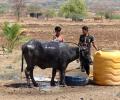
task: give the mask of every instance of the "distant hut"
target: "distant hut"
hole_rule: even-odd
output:
[[[28,14],[30,15],[29,16],[33,18],[42,19],[44,19],[44,15],[42,13],[36,12],[32,12]]]

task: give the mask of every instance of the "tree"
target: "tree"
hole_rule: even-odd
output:
[[[28,6],[27,9],[29,13],[34,13],[32,12],[36,13],[41,12],[41,7],[39,6],[34,5],[36,4],[32,4]]]
[[[10,0],[10,1],[12,5],[12,7],[15,11],[14,10],[17,20],[17,21],[21,21],[20,20],[22,9],[25,5],[24,4],[23,0]]]
[[[85,0],[68,0],[66,3],[61,6],[60,11],[60,15],[61,13],[64,17],[68,18],[72,18],[76,16],[76,17],[80,16],[78,17],[82,17],[86,15],[87,8],[86,7]]]
[[[52,18],[56,16],[56,11],[52,9],[47,9],[44,13],[46,18],[47,18],[48,21],[48,18]]]
[[[8,11],[9,7],[9,5],[5,4],[0,4],[0,14],[6,13]]]

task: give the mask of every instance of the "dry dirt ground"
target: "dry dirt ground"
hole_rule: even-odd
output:
[[[35,88],[36,87],[28,88],[26,86],[26,82],[23,74],[21,80],[21,74],[20,70],[21,66],[21,53],[20,46],[18,46],[13,52],[12,54],[2,55],[0,55],[0,100],[120,100],[120,86],[100,86],[92,84],[92,83],[85,86],[73,87],[54,87],[48,89],[50,90],[43,90],[39,87]],[[120,20],[112,21],[97,22],[89,21],[90,20],[83,22],[74,22],[63,20],[59,20],[41,21],[34,19],[26,19],[21,22],[23,26],[24,31],[23,34],[24,35],[31,38],[43,40],[51,40],[53,35],[53,30],[55,26],[59,24],[63,28],[62,33],[65,39],[65,41],[73,42],[77,43],[79,39],[79,35],[81,34],[81,27],[84,25],[88,25],[90,28],[90,32],[96,39],[95,38],[96,45],[100,48],[119,49],[120,47],[120,39],[119,41],[120,35]],[[42,70],[37,68],[36,67],[35,73],[38,73],[35,75],[42,75],[46,77],[51,77],[51,69]],[[71,73],[80,65],[75,62],[72,62],[68,67],[67,71],[71,70]],[[2,19],[0,22],[1,23],[7,19]],[[79,73],[80,75],[80,70],[77,70],[77,74]],[[10,20],[8,21],[14,22],[14,20]],[[1,37],[1,39],[1,45],[3,42]],[[94,55],[95,51],[93,48],[93,53]],[[0,54],[2,54],[1,50]],[[68,71],[67,74],[69,74]]]

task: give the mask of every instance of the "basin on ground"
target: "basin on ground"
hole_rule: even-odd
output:
[[[68,86],[82,86],[88,84],[88,82],[89,80],[87,75],[79,70],[80,69],[77,69],[73,71],[68,73],[67,74],[65,77],[65,81]]]

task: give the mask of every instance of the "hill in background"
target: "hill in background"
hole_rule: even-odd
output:
[[[85,0],[87,5],[89,9],[93,11],[102,10],[110,9],[115,10],[120,10],[120,0]],[[42,8],[50,8],[59,9],[60,6],[64,3],[66,3],[64,2],[68,0],[22,0],[24,1],[26,5],[30,5],[39,6]],[[0,3],[4,3],[9,4],[11,3],[9,1],[11,0],[0,0]]]
[[[94,10],[92,11],[107,9],[111,9],[114,10],[112,9],[119,10],[120,10],[120,0],[86,0],[86,3],[89,9]],[[46,8],[53,8],[57,9],[64,3],[66,3],[64,2],[68,0],[25,0],[27,4],[33,4]]]

